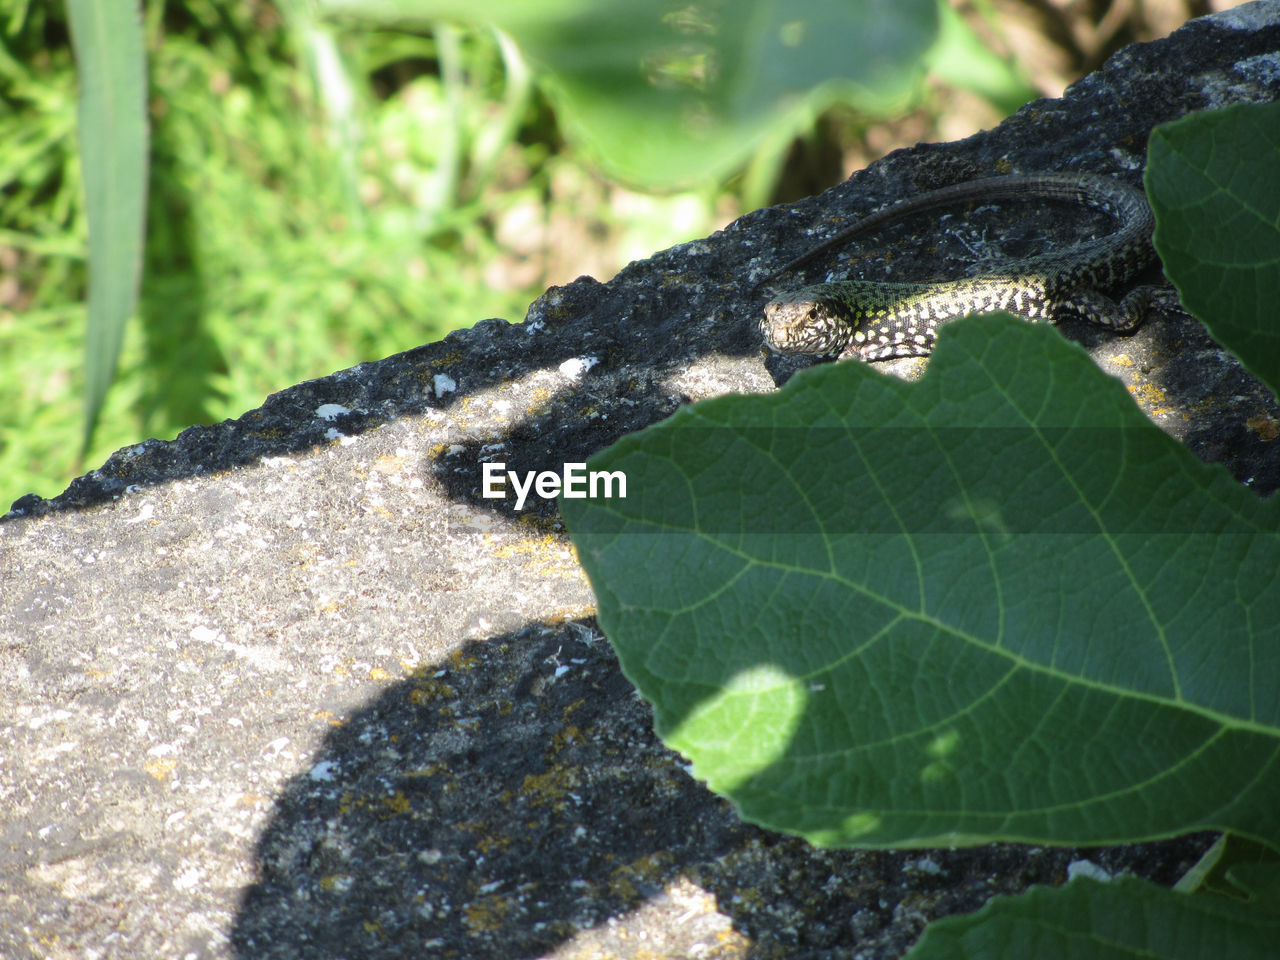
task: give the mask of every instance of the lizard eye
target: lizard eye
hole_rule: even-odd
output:
[[[811,307],[809,310],[807,315],[809,319],[814,320],[818,320],[818,311],[816,307]]]

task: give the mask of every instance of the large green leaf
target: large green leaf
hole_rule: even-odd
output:
[[[1275,176],[1280,157],[1280,103],[1238,105],[1194,115],[1156,129],[1150,141],[1147,186],[1157,218],[1155,243],[1168,277],[1176,284],[1182,303],[1206,324],[1216,339],[1239,356],[1247,366],[1275,392],[1280,392],[1280,325],[1275,306],[1280,300],[1280,177]]]
[[[495,25],[510,35],[537,66],[570,134],[591,149],[613,177],[653,187],[670,187],[720,178],[751,156],[769,130],[779,124],[788,110],[810,97],[817,104],[845,92],[866,112],[881,112],[902,101],[923,72],[922,56],[938,36],[936,0],[738,0],[705,0],[674,6],[666,0],[500,0],[481,5],[450,0],[321,0],[321,10],[383,20],[426,22],[451,19]]]
[[[147,170],[146,67],[139,7],[131,0],[66,0],[79,77],[79,134],[89,236],[89,288],[85,362],[85,448],[89,443],[101,405],[114,374],[126,324],[136,307],[143,251]]]
[[[721,398],[686,410],[594,457],[589,469],[625,471],[631,496],[623,501],[565,500],[561,506],[598,599],[600,621],[627,675],[655,706],[657,732],[692,760],[695,771],[751,820],[828,845],[903,846],[1014,840],[1089,844],[1159,836],[1202,827],[1230,828],[1275,844],[1280,836],[1280,503],[1263,502],[1147,423],[1123,389],[1055,332],[997,315],[961,321],[946,328],[925,378],[909,385],[852,362],[808,371],[775,395]]]
[[[1103,884],[1079,878],[1061,888],[1037,887],[1018,897],[997,897],[978,913],[947,918],[929,926],[907,960],[957,960],[964,957],[991,960],[1120,960],[1139,957],[1145,960],[1267,960],[1276,956],[1276,941],[1280,934],[1280,916],[1264,914],[1241,903],[1219,897],[1183,895],[1134,878]]]

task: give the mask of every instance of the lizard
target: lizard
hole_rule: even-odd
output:
[[[847,240],[909,215],[956,202],[1006,200],[1061,200],[1101,210],[1118,222],[1114,232],[1063,249],[1004,263],[997,269],[968,278],[926,282],[846,280],[803,287],[770,300],[759,323],[765,344],[776,353],[830,355],[872,361],[908,356],[926,356],[932,351],[940,324],[968,314],[1004,310],[1032,321],[1080,318],[1123,334],[1139,328],[1159,290],[1147,285],[1132,290],[1117,304],[1100,291],[1122,285],[1152,260],[1153,215],[1142,192],[1116,179],[1081,173],[1011,174],[962,182],[912,197],[861,219],[770,274],[765,283]]]

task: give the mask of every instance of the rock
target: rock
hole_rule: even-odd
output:
[[[0,647],[5,747],[0,770],[0,956],[385,957],[900,957],[928,921],[1037,882],[1062,882],[1073,860],[1172,882],[1206,847],[1208,836],[1085,852],[1002,845],[960,851],[828,852],[742,823],[653,737],[649,707],[635,696],[592,618],[593,598],[549,503],[482,498],[481,463],[503,461],[510,470],[559,470],[691,401],[723,393],[771,390],[800,364],[761,358],[753,321],[768,294],[752,285],[848,216],[942,182],[1007,170],[1083,169],[1138,180],[1152,126],[1211,105],[1277,98],[1280,3],[1259,2],[1191,23],[1164,41],[1126,48],[1058,100],[1030,103],[998,128],[955,143],[900,150],[820,197],[747,215],[722,232],[634,263],[605,285],[585,277],[544,294],[518,326],[492,319],[434,344],[287,389],[237,420],[126,448],[53,499],[22,498],[0,524]],[[1280,485],[1276,449],[1255,418],[1278,416],[1274,401],[1193,322],[1171,316],[1121,340],[1090,329],[1065,331],[1089,345],[1101,365],[1126,379],[1157,423],[1264,494]],[[899,257],[904,269],[932,269],[953,254],[948,247]]]

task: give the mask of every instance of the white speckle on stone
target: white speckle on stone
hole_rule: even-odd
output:
[[[341,874],[337,875],[331,875],[321,879],[321,886],[323,890],[327,888],[330,892],[342,894],[349,891],[354,886],[354,879],[348,875]]]
[[[68,710],[58,709],[45,714],[28,719],[25,725],[32,730],[38,730],[47,723],[54,722],[60,722],[64,720],[69,719],[72,715]]]
[[[338,417],[350,413],[350,409],[342,405],[333,403],[326,403],[316,408],[315,414],[318,419],[322,419],[328,421],[334,420]]]
[[[310,780],[318,782],[327,782],[335,779],[335,771],[338,765],[332,761],[325,760],[317,763],[310,769],[308,776]]]
[[[457,390],[457,384],[455,380],[446,374],[436,374],[433,379],[434,391],[437,396],[443,396]]]
[[[599,363],[599,358],[592,356],[571,358],[561,363],[558,368],[559,372],[568,379],[576,381],[592,368]]]
[[[1111,874],[1101,867],[1089,860],[1083,859],[1070,862],[1067,867],[1068,880],[1081,876],[1101,882],[1110,882],[1113,878]]]
[[[200,642],[215,643],[226,638],[213,629],[203,625],[199,625],[191,629],[189,635],[191,639]]]
[[[154,505],[149,502],[143,504],[137,516],[123,521],[129,524],[150,520],[154,512]]]
[[[190,890],[200,885],[203,880],[203,874],[197,867],[190,867],[172,879],[172,884],[175,889],[182,890]]]
[[[907,865],[907,869],[920,873],[932,875],[938,875],[944,872],[942,868],[932,858],[925,856]]]

